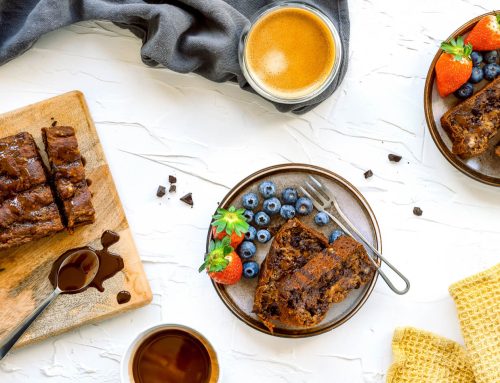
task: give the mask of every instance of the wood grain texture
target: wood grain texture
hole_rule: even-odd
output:
[[[53,261],[68,249],[89,244],[100,249],[100,236],[106,230],[112,230],[120,234],[120,241],[110,248],[123,257],[125,266],[122,271],[104,283],[105,292],[100,293],[93,287],[80,294],[60,296],[41,316],[20,340],[16,347],[36,342],[72,329],[78,326],[98,321],[147,304],[152,300],[152,294],[138,254],[119,198],[96,131],[89,113],[83,94],[77,90],[5,114],[0,116],[0,136],[4,137],[23,131],[31,133],[40,149],[43,148],[41,128],[51,125],[54,120],[59,125],[68,125],[75,128],[81,154],[86,160],[86,177],[92,181],[90,187],[96,212],[96,224],[77,228],[72,235],[65,231],[50,237],[29,243],[17,248],[0,251],[0,338],[13,328],[27,315],[49,294],[52,289],[48,277]],[[116,298],[120,290],[128,290],[133,297],[127,304],[118,305]],[[41,150],[42,155],[47,161],[45,153]]]

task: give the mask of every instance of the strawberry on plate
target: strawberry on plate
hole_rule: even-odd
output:
[[[246,209],[236,209],[233,205],[228,209],[218,208],[215,215],[213,216],[212,229],[213,238],[221,240],[226,236],[230,237],[231,247],[236,248],[244,239],[244,235],[248,230],[249,226],[243,214]]]
[[[471,75],[473,66],[471,58],[472,47],[471,44],[464,44],[463,36],[459,36],[456,40],[452,39],[448,42],[444,42],[440,45],[443,52],[437,62],[435,67],[436,73],[436,79],[438,91],[441,97],[445,97],[454,92],[467,82]]]
[[[473,46],[474,50],[485,51],[500,49],[500,13],[495,15],[488,15],[479,20],[466,38],[464,42],[469,43]]]
[[[206,270],[209,275],[215,282],[229,285],[237,283],[241,279],[242,273],[242,262],[240,258],[236,253],[230,243],[230,237],[226,236],[221,240],[211,241],[209,247],[209,251],[205,258],[204,262],[199,269],[199,272]]]

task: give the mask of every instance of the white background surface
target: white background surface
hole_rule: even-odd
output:
[[[217,347],[223,368],[223,383],[310,382],[361,383],[383,382],[391,359],[390,342],[395,326],[415,325],[462,342],[454,305],[446,290],[452,282],[496,264],[500,258],[500,190],[477,183],[453,169],[439,153],[427,131],[423,110],[423,89],[427,70],[440,42],[464,22],[499,5],[497,1],[462,0],[458,1],[351,1],[351,40],[350,65],[346,80],[331,99],[304,116],[278,114],[270,104],[232,84],[216,84],[194,75],[183,75],[144,66],[139,58],[140,41],[124,30],[104,22],[85,22],[45,35],[28,52],[0,68],[0,108],[3,112],[74,89],[83,90],[96,124],[155,296],[152,305],[96,325],[86,327],[13,353],[0,364],[0,382],[119,382],[119,360],[130,341],[140,330],[161,322],[186,324],[203,332]],[[313,338],[296,340],[274,338],[252,330],[235,318],[219,299],[207,278],[197,273],[211,214],[228,189],[242,178],[263,167],[289,161],[310,163],[331,169],[351,181],[365,195],[376,214],[382,231],[384,253],[413,281],[410,293],[402,297],[392,294],[380,279],[370,299],[357,315],[335,331]],[[154,197],[158,184],[165,184],[168,174],[178,175],[178,195],[160,200]],[[164,166],[127,153],[163,154]],[[192,191],[195,205],[191,210],[177,197]],[[398,165],[386,160],[389,152],[404,156]],[[412,215],[414,205],[423,208],[423,217]],[[362,172],[371,168],[375,176],[365,181]]]

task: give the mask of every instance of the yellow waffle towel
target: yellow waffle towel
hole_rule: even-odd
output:
[[[401,328],[396,330],[392,343],[394,358],[394,362],[387,373],[387,383],[500,383],[500,263],[492,268],[456,283],[450,287],[450,293],[456,303],[458,315],[466,347],[464,348],[455,342],[428,332],[412,328]]]
[[[449,291],[457,307],[458,316],[465,344],[474,374],[476,383],[500,383],[500,263],[494,267],[485,271],[465,279],[450,286]]]
[[[392,344],[394,361],[387,374],[387,383],[474,383],[474,376],[465,349],[455,342],[428,332],[409,327],[396,329]]]

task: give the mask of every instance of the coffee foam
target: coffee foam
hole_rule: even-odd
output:
[[[292,99],[306,96],[318,90],[328,79],[333,69],[335,61],[335,43],[332,32],[324,20],[313,12],[302,8],[294,7],[277,8],[261,17],[252,27],[248,34],[244,52],[247,68],[252,78],[260,88],[277,97],[285,99]]]

